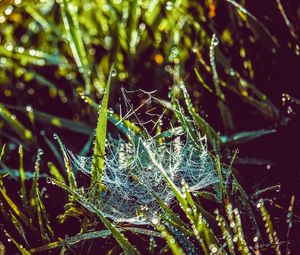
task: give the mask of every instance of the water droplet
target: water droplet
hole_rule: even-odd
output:
[[[192,214],[192,212],[191,208],[187,208],[186,210],[187,214]]]
[[[218,250],[217,247],[216,248],[215,246],[211,249],[212,253],[217,253]]]
[[[212,38],[211,44],[214,46],[217,46],[219,44],[219,40],[215,34],[214,34]]]
[[[112,69],[111,72],[111,76],[114,77],[118,74],[117,73],[116,69]]]
[[[22,47],[18,47],[17,50],[18,53],[22,53],[26,50]]]
[[[230,68],[229,71],[230,76],[234,76],[236,73],[234,69]]]
[[[13,10],[13,6],[11,5],[9,5],[4,12],[6,14],[4,15],[8,15],[7,16],[11,14]]]
[[[43,151],[41,148],[39,148],[37,153],[39,154],[37,155],[43,155],[44,152]]]
[[[281,190],[281,184],[277,184],[279,185],[276,185],[275,190],[276,192],[280,192]]]
[[[32,112],[33,110],[33,109],[31,105],[27,105],[26,108],[27,113],[28,112]]]
[[[13,45],[9,43],[10,44],[8,44],[5,46],[8,51],[12,51],[13,49]],[[1,24],[1,20],[0,22]]]
[[[6,20],[5,16],[1,15],[0,16],[0,24],[5,22]]]
[[[155,225],[159,224],[159,220],[157,218],[153,218],[151,221],[153,225]]]
[[[300,54],[300,48],[298,44],[295,46],[295,53],[298,57]]]
[[[51,177],[46,177],[46,181],[49,185],[50,184],[52,180],[51,181]]]
[[[30,49],[29,52],[29,53],[31,56],[35,56],[36,55],[36,51],[34,49]]]
[[[173,3],[169,1],[166,3],[166,8],[168,11],[172,10],[173,7]]]
[[[55,140],[59,139],[58,135],[55,133],[54,132],[53,137]]]
[[[112,47],[112,45],[113,41],[111,36],[105,36],[104,41],[104,47],[106,50],[110,50]]]
[[[6,66],[7,62],[7,59],[3,57],[1,58],[0,59],[0,63],[2,66]]]

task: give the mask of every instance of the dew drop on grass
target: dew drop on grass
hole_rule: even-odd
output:
[[[159,224],[159,220],[157,218],[153,218],[152,220],[152,224],[155,225]]]
[[[12,44],[8,44],[5,46],[8,51],[12,51],[13,49],[13,45]]]
[[[112,77],[114,77],[118,74],[117,73],[116,69],[112,69],[111,74]]]
[[[300,49],[299,45],[296,45],[295,48],[295,53],[298,57],[300,54]]]
[[[83,73],[84,71],[83,67],[79,67],[78,70],[80,73]]]
[[[219,40],[215,34],[213,34],[212,40],[211,44],[212,42],[212,45],[217,46],[219,44]]]
[[[51,183],[51,179],[52,178],[48,177],[47,176],[46,181],[49,185]]]
[[[33,109],[31,105],[27,105],[26,108],[27,113],[28,112],[32,112],[33,110]]]
[[[173,7],[173,3],[169,1],[166,3],[166,8],[168,11],[172,10]]]
[[[39,148],[38,151],[38,155],[40,155],[40,156],[44,154],[42,153],[44,153],[42,149]]]

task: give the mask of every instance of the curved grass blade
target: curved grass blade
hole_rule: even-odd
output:
[[[261,158],[249,157],[239,157],[235,159],[234,164],[239,165],[251,165],[266,166],[268,165],[273,166],[277,165],[277,163],[268,159]]]
[[[140,228],[134,227],[122,227],[122,229],[130,231],[137,234],[141,234],[145,235],[150,236],[161,238],[162,238],[162,235],[158,232],[152,230]]]
[[[263,219],[265,223],[266,232],[267,232],[269,240],[271,244],[273,249],[275,250],[275,254],[278,255],[282,254],[281,253],[280,247],[280,243],[276,233],[274,230],[273,224],[271,218],[271,217],[264,204],[262,200],[257,203],[257,208],[259,209]]]
[[[22,47],[16,47],[9,50],[3,46],[0,46],[0,54],[5,56],[9,58],[14,58],[20,61],[25,61],[33,65],[41,66],[48,65],[54,65],[58,66],[67,65],[67,63],[65,59],[61,58],[57,55],[51,55],[45,52],[39,51],[40,50],[29,49],[25,49]]]
[[[203,78],[200,74],[196,68],[194,68],[194,73],[195,71],[196,76],[199,81],[203,86],[203,87],[211,93],[213,93],[213,91],[206,83]]]
[[[66,237],[66,238],[59,241],[53,242],[36,248],[32,248],[30,251],[33,253],[38,253],[57,248],[63,246],[66,242],[69,246],[70,245],[77,243],[81,241],[97,238],[105,238],[111,235],[111,232],[108,230],[104,230],[100,231],[97,231],[86,233],[81,234],[69,237]]]
[[[66,242],[68,245],[72,245],[79,242],[92,239],[101,238],[106,238],[111,235],[111,231],[109,230],[103,230],[99,231],[95,231],[86,233],[84,233],[69,237],[67,237],[64,239],[54,242],[46,244],[36,248],[33,248],[29,251],[33,253],[38,253],[57,248],[63,246]],[[121,230],[119,231],[126,230],[130,231],[134,233],[152,236],[158,237],[162,237],[160,233],[151,230],[132,227],[122,227],[124,228],[118,230]]]
[[[60,187],[72,195],[75,200],[77,201],[84,207],[88,210],[96,214],[100,219],[108,230],[110,230],[112,234],[116,240],[122,248],[124,250],[125,254],[132,255],[136,255],[140,254],[136,248],[131,244],[119,230],[110,222],[96,206],[91,203],[79,193],[77,191],[73,190],[69,187],[63,183],[60,182],[54,179],[52,179],[52,183]]]
[[[26,4],[25,9],[28,14],[32,16],[34,20],[38,22],[43,28],[46,31],[51,29],[56,35],[60,35],[59,31],[56,26],[49,21],[50,20],[45,17],[44,18],[44,14],[39,12],[39,9],[38,11],[36,7],[29,3],[24,3]]]
[[[6,191],[2,184],[0,188],[0,192],[7,203],[12,210],[23,222],[32,232],[37,233],[37,231],[35,227],[31,224],[31,219],[30,221],[27,217],[18,207],[9,197],[6,192]]]
[[[109,109],[107,113],[107,119],[115,126],[127,137],[129,141],[133,140],[133,136],[134,134],[138,134],[146,137],[146,135],[141,128],[140,129],[137,125],[130,121],[125,119],[121,119],[119,115],[115,113],[114,113],[112,109]],[[99,106],[93,99],[88,96],[81,94],[80,96],[84,98],[85,102],[86,102],[95,109],[99,111]]]
[[[72,169],[71,166],[69,159],[67,155],[66,150],[62,142],[58,136],[59,135],[55,134],[53,135],[54,139],[56,139],[58,143],[60,148],[63,155],[64,163],[67,172],[68,180],[69,184],[72,189],[76,189],[77,187],[77,185],[75,177]]]
[[[160,223],[158,219],[154,219],[152,222],[154,226],[161,234],[165,239],[169,247],[174,255],[184,255],[185,253],[178,243],[177,241],[172,235],[166,227],[166,226],[161,223]]]
[[[57,168],[52,162],[48,162],[47,164],[51,174],[54,178],[62,182],[65,182],[65,180],[63,176],[62,176]]]
[[[185,222],[178,217],[173,211],[173,210],[166,205],[161,199],[161,198],[154,193],[153,192],[151,193],[155,198],[157,202],[158,202],[162,209],[164,213],[160,215],[161,218],[175,228],[178,229],[187,236],[192,236],[192,232],[189,229]]]
[[[232,5],[239,11],[245,15],[249,18],[248,21],[251,29],[258,39],[265,45],[267,49],[274,51],[280,47],[275,37],[271,35],[270,31],[251,13],[245,9],[242,5],[233,0],[225,0]]]
[[[36,206],[37,193],[36,192],[38,185],[39,176],[40,170],[40,166],[41,156],[43,153],[44,152],[40,149],[38,149],[38,150],[35,162],[34,168],[35,172],[34,173],[34,178],[31,187],[29,196],[29,200],[30,204],[32,207]]]
[[[275,133],[276,131],[275,129],[267,130],[262,129],[260,130],[252,131],[240,132],[228,137],[229,136],[221,136],[221,139],[222,143],[227,144],[239,144],[248,142],[256,139],[269,134]]]
[[[9,211],[11,215],[11,221],[14,225],[19,234],[24,242],[25,242],[28,247],[30,247],[26,237],[25,232],[21,223],[20,222],[14,215],[11,211]]]
[[[230,132],[234,129],[234,125],[231,112],[230,110],[224,102],[225,100],[225,96],[220,87],[220,80],[218,75],[217,68],[215,60],[215,51],[217,46],[219,42],[219,40],[216,35],[217,34],[213,34],[209,50],[209,56],[211,69],[212,73],[216,96],[218,97],[218,101],[217,105],[219,109],[222,120],[226,131]]]
[[[8,110],[3,106],[5,105],[0,104],[0,115],[18,135],[20,138],[26,142],[27,142],[31,143],[33,140],[33,136],[30,130],[24,127],[22,123],[18,121],[15,115],[14,115]]]
[[[204,148],[204,144],[203,144],[201,139],[202,139],[196,131],[191,122],[185,115],[183,110],[178,100],[176,99],[174,99],[172,103],[174,112],[177,118],[180,122],[182,126],[186,133],[196,146],[201,149]]]
[[[166,138],[170,138],[179,136],[183,134],[184,133],[184,129],[180,126],[179,127],[175,127],[162,132],[163,133],[160,133],[154,136],[153,138],[158,140]]]
[[[4,229],[4,232],[6,236],[7,236],[9,240],[13,242],[13,243],[22,255],[31,255],[31,252],[30,252],[21,245],[10,235],[6,229]]]
[[[73,121],[63,118],[58,117],[42,112],[35,110],[33,110],[34,115],[36,119],[47,124],[51,124],[57,127],[67,129],[76,132],[89,135],[92,131],[93,132],[92,128],[83,123]]]
[[[47,134],[42,133],[42,138],[43,136],[44,140],[54,155],[57,160],[63,169],[64,165],[64,164],[62,156],[57,149],[57,148],[54,144],[46,135]]]
[[[18,145],[22,145],[25,150],[29,151],[30,149],[30,147],[25,143],[21,140],[17,138],[13,135],[10,135],[2,131],[1,130],[0,128],[0,134],[1,136],[6,138],[14,144]]]

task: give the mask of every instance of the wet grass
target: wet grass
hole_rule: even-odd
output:
[[[286,34],[277,33],[265,20],[256,17],[255,10],[249,11],[244,1],[121,1],[53,0],[47,1],[2,1],[0,8],[1,37],[0,54],[0,139],[2,146],[0,169],[0,217],[1,221],[0,254],[94,254],[100,250],[102,254],[289,254],[294,241],[292,226],[299,218],[295,212],[295,195],[286,209],[268,197],[280,186],[275,183],[254,189],[252,181],[244,185],[242,173],[237,162],[249,165],[273,164],[268,159],[239,156],[237,149],[241,144],[251,145],[252,141],[270,136],[292,119],[299,104],[297,98],[284,91],[282,102],[262,85],[261,80],[269,81],[258,65],[263,58],[280,63],[277,54],[284,51],[296,58],[299,54],[299,45],[296,6],[292,1],[285,6],[278,0],[273,3],[274,15],[268,14],[277,21],[280,16]],[[153,190],[146,188],[160,208],[159,212],[150,210],[145,204],[136,214],[150,223],[141,225],[114,221],[105,215],[103,208],[105,193],[112,192],[101,182],[105,173],[108,136],[124,139],[134,146],[141,140],[148,160],[164,178],[164,184],[173,194],[172,204],[168,204]],[[191,142],[197,152],[207,152],[214,166],[211,170],[218,181],[201,190],[191,190],[188,180],[182,180],[181,184],[175,183],[157,157],[158,153],[146,144],[151,141],[163,146],[179,137]],[[91,177],[83,175],[75,166],[67,148],[78,152],[82,156],[92,156]],[[278,219],[271,216],[277,209],[289,216]],[[50,203],[48,196],[57,197],[57,207]],[[77,231],[67,231],[73,221]],[[137,178],[137,182],[142,185],[144,181]]]

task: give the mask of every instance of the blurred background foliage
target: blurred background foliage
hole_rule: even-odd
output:
[[[107,73],[111,63],[115,63],[118,80],[112,85],[111,100],[117,102],[120,95],[120,87],[157,90],[161,98],[167,99],[168,92],[172,90],[176,91],[180,79],[185,79],[192,92],[193,100],[198,107],[210,112],[211,120],[218,130],[230,134],[241,129],[264,128],[286,122],[286,118],[280,116],[281,100],[276,93],[269,93],[272,89],[279,90],[272,79],[274,75],[268,75],[263,69],[272,70],[283,63],[277,63],[283,52],[288,52],[290,59],[299,55],[297,16],[298,5],[290,0],[285,9],[280,9],[280,2],[258,3],[259,11],[265,6],[269,6],[270,11],[265,14],[264,20],[272,19],[275,15],[280,25],[261,21],[251,10],[251,5],[248,11],[238,3],[231,1],[203,1],[199,3],[195,1],[38,1],[4,1],[1,5],[1,92],[6,108],[18,107],[18,116],[23,112],[29,114],[33,110],[34,121],[60,126],[59,120],[53,117],[65,117],[73,121],[95,124],[95,117],[90,113],[91,109],[78,95],[86,95],[97,101],[101,98]],[[216,50],[216,63],[220,81],[218,90],[212,79],[209,52],[210,38],[215,32],[220,43]],[[34,143],[36,134],[29,123],[23,123],[23,127],[19,125],[17,138],[26,143]],[[220,101],[228,112],[221,120],[217,109],[211,109],[213,104]],[[254,115],[259,118],[256,124],[238,122],[247,114]],[[14,136],[9,126],[3,122],[2,133]],[[44,115],[42,113],[52,114],[52,118]],[[241,109],[234,109],[236,105],[241,105]],[[282,93],[289,93],[288,89]]]
[[[122,91],[140,90],[155,91],[155,96],[160,99],[155,110],[171,118],[171,110],[167,107],[172,99],[185,100],[188,113],[200,116],[200,130],[211,139],[210,148],[222,153],[224,160],[230,161],[233,149],[240,145],[240,153],[234,163],[244,165],[240,169],[248,190],[252,191],[280,180],[282,185],[293,182],[285,194],[294,194],[300,178],[292,169],[287,175],[285,170],[294,168],[298,153],[292,148],[299,143],[299,135],[294,130],[299,127],[297,113],[299,105],[300,91],[297,87],[300,54],[299,37],[300,5],[298,1],[263,0],[259,1],[176,0],[172,1],[144,0],[119,1],[85,0],[43,0],[39,1],[3,0],[0,4],[0,128],[0,142],[7,145],[5,162],[10,162],[10,167],[2,163],[1,171],[15,177],[19,176],[16,154],[19,145],[23,145],[26,155],[24,162],[26,168],[33,169],[37,148],[43,148],[45,161],[55,173],[55,165],[63,166],[63,159],[52,142],[52,133],[58,132],[72,150],[86,154],[93,138],[97,119],[98,105],[101,101],[110,67],[114,63],[109,105],[114,113],[120,114]],[[145,97],[133,95],[132,100],[135,108],[145,102]],[[166,128],[163,123],[161,129],[152,129],[151,134],[156,135]],[[187,92],[183,94],[179,85],[184,82]],[[110,122],[114,123],[119,116],[111,114]],[[26,177],[33,178],[32,171],[28,171]],[[267,136],[253,142],[248,142],[267,134]],[[274,168],[271,174],[263,172]]]

